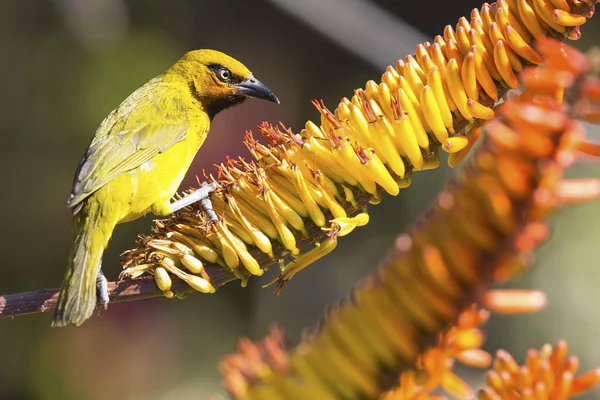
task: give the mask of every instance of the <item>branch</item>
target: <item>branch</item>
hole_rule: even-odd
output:
[[[0,295],[0,318],[12,318],[22,315],[47,312],[53,310],[56,306],[60,289],[53,288],[6,295]],[[110,303],[119,303],[164,296],[163,292],[157,287],[154,277],[146,276],[142,278],[128,279],[108,283],[108,288]],[[208,264],[204,266],[206,273],[211,277],[210,284],[216,288],[238,279],[232,273],[225,270],[217,264]],[[183,281],[175,277],[171,277],[173,281],[171,291],[178,295],[183,295],[196,291]],[[307,223],[308,238],[299,239],[300,243],[307,244],[316,237],[324,232],[313,223]],[[258,258],[262,269],[267,270],[274,262],[264,255],[257,253],[253,255]],[[363,194],[356,194],[356,198],[363,207],[373,197]],[[283,257],[283,248],[276,244],[275,253]],[[348,208],[348,212],[355,211]]]
[[[0,318],[12,318],[22,315],[39,313],[51,311],[55,308],[59,293],[59,289],[54,288],[0,296]],[[163,296],[163,293],[157,287],[154,279],[151,275],[142,278],[132,279],[108,283],[110,303],[119,303],[156,297]],[[233,275],[228,273],[218,266],[207,266],[206,271],[211,277],[211,283],[215,286],[221,286],[235,279]],[[194,291],[184,282],[177,279],[173,279],[172,291],[178,294],[186,294]]]

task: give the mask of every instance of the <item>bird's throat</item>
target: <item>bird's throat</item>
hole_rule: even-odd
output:
[[[240,104],[246,100],[246,97],[242,96],[231,95],[211,102],[206,106],[206,111],[211,121],[213,120],[216,115],[221,111],[227,108]]]

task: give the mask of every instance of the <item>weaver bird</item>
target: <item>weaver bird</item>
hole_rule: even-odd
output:
[[[107,116],[98,128],[77,169],[71,194],[67,204],[73,211],[74,241],[54,316],[53,326],[80,325],[93,314],[96,304],[96,289],[100,301],[105,308],[108,301],[107,281],[101,270],[102,255],[117,224],[135,219],[149,212],[159,216],[168,215],[200,200],[212,218],[216,218],[207,199],[214,186],[204,185],[197,191],[175,202],[170,202],[208,133],[211,122],[217,113],[250,97],[279,103],[277,97],[240,62],[220,52],[212,50],[196,50],[187,53],[170,68],[135,91]]]

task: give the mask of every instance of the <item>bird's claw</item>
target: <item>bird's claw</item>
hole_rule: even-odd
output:
[[[108,285],[108,281],[103,272],[101,268],[100,268],[97,275],[96,282],[96,287],[98,300],[100,305],[106,310],[109,302]]]
[[[208,216],[210,221],[209,224],[211,225],[219,220],[217,215],[212,206],[212,202],[210,200],[210,194],[215,191],[217,186],[214,182],[209,184],[206,182],[201,183],[201,188],[209,190],[206,194],[205,198],[201,199],[200,202],[202,207]]]
[[[195,191],[178,200],[171,205],[172,209],[172,214],[194,203],[199,202],[211,221],[211,223],[218,221],[218,217],[213,208],[210,199],[210,194],[216,190],[217,186],[215,182],[210,183],[202,182],[201,187]]]

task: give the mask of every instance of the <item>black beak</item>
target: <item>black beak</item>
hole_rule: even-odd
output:
[[[248,97],[270,101],[279,104],[280,102],[273,92],[265,85],[252,76],[250,76],[249,79],[238,84],[232,85],[237,89],[236,94],[241,95]]]

